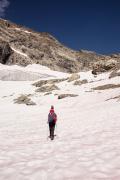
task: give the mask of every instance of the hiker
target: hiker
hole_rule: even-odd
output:
[[[55,112],[54,111],[54,106],[51,106],[50,112],[49,112],[48,116],[48,120],[49,126],[50,136],[49,136],[51,139],[52,141],[54,138],[54,133],[55,125],[57,120],[57,116]]]

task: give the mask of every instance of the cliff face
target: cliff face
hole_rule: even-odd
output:
[[[120,61],[120,55],[106,56],[101,55],[97,55],[96,53],[83,50],[79,51],[75,51],[68,48],[63,45],[54,38],[54,37],[47,33],[41,33],[33,31],[30,29],[23,27],[2,19],[0,19],[0,63],[7,64],[14,64],[23,65],[25,66],[29,64],[33,64],[34,63],[43,65],[48,67],[54,70],[73,73],[71,72],[77,72],[81,70],[96,69],[100,69],[101,63],[105,64],[112,61],[112,67],[117,66],[117,65]]]

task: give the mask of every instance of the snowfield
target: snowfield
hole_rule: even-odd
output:
[[[120,99],[111,99],[120,95],[120,88],[101,90],[93,90],[92,88],[102,85],[109,84],[120,84],[120,76],[109,79],[109,73],[100,74],[96,78],[90,72],[83,72],[79,73],[81,77],[80,80],[87,79],[88,83],[80,86],[76,86],[71,82],[64,81],[60,83],[56,84],[60,89],[52,92],[52,94],[44,96],[45,93],[35,93],[36,88],[32,85],[35,81],[31,81],[32,75],[38,74],[37,80],[43,79],[64,78],[70,76],[69,74],[52,71],[45,67],[38,65],[30,65],[25,68],[16,66],[8,66],[0,65],[0,78],[5,70],[13,73],[8,75],[10,77],[0,81],[0,180],[120,180]],[[48,139],[49,132],[48,131],[47,117],[51,105],[55,105],[55,110],[58,116],[58,120],[55,132],[56,136],[53,142]],[[31,94],[31,99],[38,105],[34,106],[29,106],[22,104],[14,104],[14,99],[22,94]],[[77,94],[77,97],[69,97],[58,100],[58,96],[54,94],[61,94],[63,93]],[[21,80],[17,76],[17,80],[15,77],[18,72],[25,77]],[[29,73],[31,74],[31,79],[26,78],[25,73]]]
[[[21,67],[16,65],[9,66],[0,64],[0,80],[5,81],[32,81],[37,80],[43,78],[43,79],[46,78],[55,78],[56,76],[56,71],[54,71],[54,72],[50,70],[46,67],[45,67],[38,65],[29,65],[23,68],[21,65]],[[57,72],[57,78],[58,76],[63,77],[67,76],[67,74],[59,72]]]

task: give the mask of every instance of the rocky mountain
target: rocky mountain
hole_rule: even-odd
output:
[[[100,55],[99,55],[94,52],[84,50],[76,51],[66,47],[63,45],[57,40],[54,37],[47,33],[43,32],[36,32],[28,28],[23,27],[15,24],[3,19],[0,19],[0,63],[5,64],[11,65],[12,64],[16,64],[24,66],[35,63],[36,64],[40,64],[48,67],[54,70],[73,73],[74,72],[78,72],[81,70],[86,70],[93,69],[93,73],[110,70],[119,66],[120,68],[120,54],[115,54],[110,56]]]

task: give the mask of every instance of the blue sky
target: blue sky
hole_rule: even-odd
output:
[[[0,17],[10,20],[14,22],[34,29],[41,32],[47,32],[51,34],[55,37],[61,42],[65,45],[76,50],[84,49],[92,51],[96,51],[97,53],[106,54],[110,54],[120,52],[120,1],[118,0],[69,0],[71,1],[65,0],[23,0],[0,0]]]

